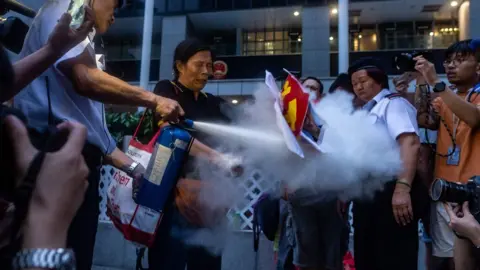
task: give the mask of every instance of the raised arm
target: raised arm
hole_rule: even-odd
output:
[[[13,64],[13,68],[14,76],[12,85],[9,88],[0,90],[0,101],[3,102],[9,100],[56,62],[61,56],[86,38],[89,33],[92,29],[94,24],[94,15],[92,11],[89,7],[86,7],[86,15],[83,23],[77,30],[71,29],[69,25],[72,19],[69,13],[63,14],[49,38],[45,46]]]

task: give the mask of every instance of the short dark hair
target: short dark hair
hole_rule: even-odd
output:
[[[472,40],[470,39],[466,39],[468,40],[464,40],[456,42],[451,45],[446,49],[445,54],[445,59],[451,58],[450,57],[454,54],[458,54],[462,56],[468,56],[472,55],[475,56],[475,50],[472,46]]]
[[[365,70],[368,76],[372,78],[376,83],[381,85],[381,87],[385,89],[389,89],[388,75],[384,71],[383,65],[382,65],[381,61],[375,58],[371,57],[363,57],[356,61],[349,67],[348,72],[349,76],[351,77],[353,73],[354,73],[360,70]]]
[[[328,91],[328,93],[333,93],[339,88],[343,89],[351,93],[354,93],[352,84],[349,75],[345,73],[340,73],[330,87]]]
[[[319,90],[320,94],[323,94],[324,88],[323,84],[319,78],[311,76],[309,76],[307,77],[302,80],[301,81],[302,84],[308,80],[313,80],[319,84]]]
[[[184,64],[188,62],[188,60],[192,57],[197,53],[203,51],[208,51],[212,53],[211,47],[207,45],[198,39],[194,38],[190,38],[185,40],[178,44],[175,50],[174,55],[173,67],[174,75],[175,79],[178,79],[179,73],[176,65],[177,61],[178,61]]]

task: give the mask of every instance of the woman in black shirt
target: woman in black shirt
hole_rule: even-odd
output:
[[[154,90],[155,94],[175,100],[181,105],[185,112],[185,117],[195,121],[220,122],[228,121],[227,117],[221,112],[221,107],[224,102],[221,98],[202,92],[212,72],[212,55],[209,47],[194,39],[189,39],[180,43],[175,50],[173,67],[175,80],[165,80],[158,82]],[[194,224],[183,215],[176,203],[172,202],[171,206],[167,208],[158,231],[154,247],[149,249],[149,268],[153,270],[184,270],[187,264],[189,270],[221,270],[221,256],[210,254],[205,248],[188,246],[180,236],[182,231],[201,228],[201,225]],[[215,139],[203,134],[196,132],[192,136],[211,147],[215,147]],[[184,169],[183,175],[188,173],[190,178],[194,169],[191,158]]]

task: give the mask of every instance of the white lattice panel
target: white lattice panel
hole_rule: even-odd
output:
[[[232,222],[236,230],[252,230],[253,210],[252,206],[263,192],[270,190],[275,187],[278,183],[266,178],[262,176],[262,173],[258,170],[252,169],[249,174],[248,171],[243,179],[233,179],[238,185],[239,192],[243,192],[245,200],[240,201],[237,205],[228,211],[227,215],[228,219]],[[108,187],[112,179],[115,170],[110,166],[104,166],[101,170],[101,176],[99,188],[100,196],[100,213],[99,220],[103,222],[110,222],[109,218],[106,214],[106,196]],[[349,210],[348,219],[351,229],[350,235],[353,235],[353,216],[350,205]],[[423,225],[419,221],[419,235],[423,235]]]
[[[101,174],[99,186],[100,200],[100,210],[99,221],[104,222],[111,222],[109,217],[106,214],[106,209],[107,193],[108,187],[112,179],[115,170],[113,167],[109,166],[103,166],[100,172]]]

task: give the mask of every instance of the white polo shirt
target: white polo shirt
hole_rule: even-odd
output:
[[[386,98],[386,96],[393,93],[386,89],[384,89],[373,98],[377,103],[371,110],[369,115],[372,119],[372,123],[384,125],[393,140],[397,139],[399,135],[406,133],[414,133],[419,135],[417,119],[417,112],[414,106],[405,99],[401,97]]]
[[[29,126],[41,130],[48,126],[48,104],[46,82],[46,78],[48,77],[51,100],[51,106],[54,117],[58,119],[78,122],[86,126],[88,130],[87,141],[92,144],[98,147],[106,154],[110,153],[116,148],[116,143],[108,131],[105,120],[105,113],[103,104],[80,95],[75,91],[73,83],[57,69],[57,65],[63,61],[76,57],[81,54],[87,49],[94,64],[96,60],[93,41],[94,33],[92,34],[75,47],[68,52],[41,76],[37,78],[14,98],[14,106],[22,111],[26,116],[29,122]],[[23,48],[20,54],[21,59],[22,58],[38,50],[45,45],[50,35],[63,13],[67,12],[70,0],[47,0],[40,10],[35,18],[25,39]]]

